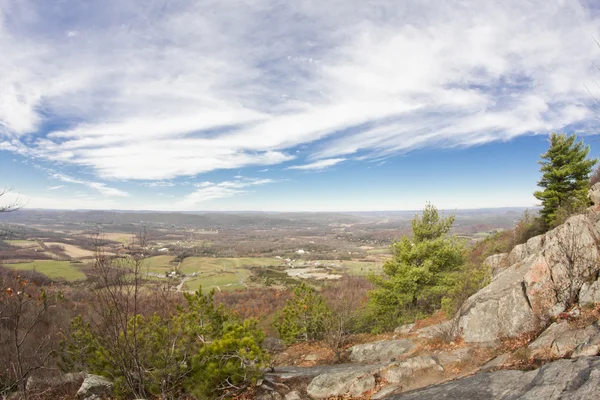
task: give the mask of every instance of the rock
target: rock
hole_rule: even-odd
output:
[[[600,328],[595,324],[582,328],[577,329],[570,326],[568,322],[565,321],[560,323],[554,323],[549,327],[533,342],[528,347],[532,356],[536,358],[547,358],[566,357],[575,351],[577,347],[589,341],[593,337],[600,334]]]
[[[469,298],[464,304],[458,317],[458,326],[466,342],[495,342],[501,337],[514,337],[537,329],[566,308],[566,298],[569,293],[578,293],[589,272],[588,266],[598,269],[600,264],[591,262],[599,257],[596,245],[599,235],[595,227],[597,214],[571,216],[564,224],[545,234],[532,238],[526,243],[515,247],[507,257],[507,263],[511,265],[500,272],[490,284]],[[584,262],[576,263],[575,268],[569,263],[565,248],[565,240],[567,246],[574,244],[571,248],[577,253],[575,258],[579,260],[590,260],[590,263]]]
[[[595,399],[600,398],[600,357],[583,357],[575,360],[562,359],[545,365],[539,369],[527,372],[519,371],[500,371],[488,373],[480,373],[473,376],[389,397],[394,400],[427,399],[433,399],[442,398],[448,400],[499,400],[518,399],[527,400],[542,399],[547,400],[570,399]]]
[[[350,361],[358,363],[380,362],[387,361],[393,361],[403,354],[413,349],[415,346],[412,341],[405,339],[400,339],[398,340],[386,340],[363,344],[357,345],[350,348]]]
[[[104,397],[110,397],[112,393],[113,385],[109,380],[101,376],[96,375],[88,374],[84,380],[76,395],[78,399],[82,399],[87,400],[96,399]]]
[[[600,303],[600,281],[597,280],[592,283],[587,283],[587,282],[583,284],[579,294],[579,304],[584,305],[592,303]]]
[[[371,397],[371,400],[378,400],[385,399],[394,394],[397,392],[401,391],[401,386],[395,385],[391,385],[385,387]]]
[[[324,399],[337,396],[343,396],[349,394],[351,390],[355,393],[359,391],[363,386],[367,387],[371,382],[368,377],[373,375],[378,369],[371,366],[362,366],[362,367],[352,370],[325,373],[317,376],[311,381],[307,388],[308,395],[313,399]],[[359,383],[362,379],[364,383]],[[373,380],[373,388],[374,386],[374,378]]]
[[[597,356],[600,352],[600,332],[592,336],[587,340],[577,346],[571,355],[571,358],[575,358],[585,356]]]
[[[416,332],[419,338],[431,339],[439,337],[447,338],[452,339],[456,336],[456,332],[455,321],[451,320],[447,321],[444,321],[438,324],[426,327],[416,330]]]
[[[295,391],[293,391],[288,393],[287,393],[284,398],[284,400],[303,400],[299,392]]]
[[[471,361],[473,357],[473,349],[466,347],[464,347],[449,351],[435,354],[439,362],[443,366],[458,363]]]
[[[420,377],[425,374],[429,375],[441,372],[444,370],[432,356],[417,356],[398,363],[384,370],[379,374],[388,382],[394,384],[402,383],[404,385],[416,380]]]
[[[270,337],[266,337],[263,342],[261,347],[271,353],[275,353],[283,351],[286,347],[284,343],[281,339]]]
[[[494,371],[501,368],[506,362],[510,359],[511,355],[510,353],[505,353],[498,356],[490,361],[484,365],[478,370],[481,372],[487,372]]]
[[[394,334],[406,335],[410,333],[412,330],[415,324],[413,323],[409,324],[401,325],[394,330]]]
[[[276,392],[271,392],[269,393],[265,393],[258,395],[253,398],[256,400],[284,400],[284,397],[280,394]]]
[[[317,361],[319,358],[318,354],[312,353],[305,356],[304,355],[304,360],[307,361]]]
[[[593,204],[597,206],[598,205],[600,205],[600,182],[598,182],[591,187],[588,192],[588,197]]]
[[[348,391],[348,394],[353,397],[358,397],[371,390],[375,388],[376,382],[375,377],[371,374],[366,375],[360,378],[351,385]]]
[[[34,392],[45,391],[53,389],[64,388],[68,386],[73,386],[75,390],[79,387],[86,377],[86,373],[82,372],[77,373],[71,373],[45,378],[40,378],[33,376],[29,377],[26,384],[26,390],[29,392]]]
[[[508,253],[502,253],[500,254],[495,254],[488,257],[483,261],[483,265],[489,269],[492,281],[503,269],[507,267]]]

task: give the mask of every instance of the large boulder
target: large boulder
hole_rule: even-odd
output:
[[[600,399],[600,357],[583,357],[575,360],[564,359],[547,364],[536,370],[526,372],[522,371],[509,371],[505,370],[488,373],[482,373],[469,377],[389,397],[387,399],[400,400],[422,399],[471,400],[505,400],[512,399],[531,400],[542,399],[547,400],[570,399]]]
[[[69,373],[61,375],[44,378],[35,376],[30,376],[27,381],[26,386],[26,391],[35,393],[43,391],[48,392],[57,389],[61,389],[63,390],[73,388],[73,392],[80,387],[87,374],[83,372],[77,373]]]
[[[374,374],[379,369],[372,366],[358,366],[356,367],[343,370],[323,373],[315,377],[310,383],[307,388],[308,395],[313,399],[324,399],[339,396],[350,395],[357,397],[361,395],[365,392],[374,388],[375,384]]]
[[[443,369],[436,359],[430,356],[417,356],[395,364],[381,372],[380,374],[388,383],[395,384],[402,384],[403,386],[407,386],[425,375],[430,376],[443,373]]]
[[[415,346],[413,342],[407,339],[399,339],[397,340],[385,340],[364,344],[356,345],[350,348],[350,361],[358,363],[366,363],[377,362],[394,361],[404,354],[413,349]]]
[[[599,238],[596,226],[598,216],[594,213],[570,217],[564,224],[545,234],[530,239],[527,243],[515,247],[507,257],[507,262],[512,264],[498,274],[490,284],[469,298],[464,304],[458,317],[458,327],[466,342],[492,342],[504,337],[514,337],[527,332],[535,330],[545,325],[549,319],[563,311],[580,290],[582,286],[599,268],[597,242]]]
[[[579,304],[582,305],[596,303],[600,302],[600,281],[597,280],[591,283],[587,282],[583,284],[579,293]]]
[[[96,375],[88,374],[76,394],[77,399],[89,400],[93,400],[105,398],[110,398],[112,394],[113,386],[112,382],[105,378],[101,376]]]
[[[597,206],[600,205],[600,182],[597,182],[592,186],[588,192],[588,197],[593,204]]]
[[[508,253],[502,253],[500,254],[495,254],[488,257],[483,261],[483,265],[489,270],[492,281],[504,268],[508,267],[507,266]]]

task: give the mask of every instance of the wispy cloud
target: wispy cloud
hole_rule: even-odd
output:
[[[126,192],[115,188],[109,187],[105,183],[83,180],[66,175],[58,173],[54,173],[50,177],[69,183],[84,185],[97,191],[106,196],[126,197],[130,195]]]
[[[53,191],[53,190],[57,190],[62,188],[65,186],[63,185],[60,185],[56,186],[49,187],[46,189]]]
[[[313,162],[308,164],[302,165],[297,165],[286,168],[286,169],[307,170],[322,170],[335,165],[346,160],[345,158],[334,158],[332,159],[326,159]]]
[[[586,106],[592,100],[584,85],[600,79],[591,62],[600,58],[592,36],[600,37],[599,13],[578,2],[519,1],[379,1],[376,6],[360,0],[340,2],[304,2],[281,7],[273,0],[260,0],[231,6],[226,2],[180,1],[176,5],[157,0],[120,2],[110,1],[84,6],[77,0],[67,0],[58,8],[48,2],[0,0],[0,70],[0,135],[6,137],[0,148],[52,161],[91,168],[100,178],[163,180],[221,169],[276,165],[293,159],[296,147],[308,144],[306,165],[354,156],[367,160],[426,147],[469,146],[576,125],[593,132],[598,125]],[[48,133],[41,126],[65,126]],[[60,13],[69,8],[69,19]]]
[[[183,200],[176,205],[181,208],[189,207],[193,207],[201,203],[213,200],[231,197],[249,192],[248,188],[267,184],[274,183],[276,180],[269,179],[247,178],[242,178],[229,181],[224,181],[216,183],[208,181],[195,184],[197,190],[185,196]]]
[[[155,181],[153,182],[147,182],[143,184],[144,186],[151,187],[171,187],[175,186],[175,183],[168,181]]]

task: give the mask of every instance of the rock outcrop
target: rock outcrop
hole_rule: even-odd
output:
[[[109,398],[112,394],[113,387],[113,383],[107,379],[101,376],[96,375],[88,374],[76,394],[77,399],[90,400],[95,400],[105,398]]]
[[[600,357],[583,357],[575,360],[564,359],[547,364],[536,370],[526,372],[522,371],[503,371],[484,373],[442,384],[429,387],[411,392],[388,397],[394,400],[426,399],[473,400],[543,399],[547,400],[564,399],[600,399]]]
[[[589,342],[590,344],[585,350],[586,353],[592,350],[588,347],[594,345],[590,339],[600,335],[600,329],[596,323],[582,328],[572,328],[567,321],[562,321],[564,322],[551,324],[536,340],[529,344],[528,348],[534,358],[560,358],[569,356],[580,346]],[[580,353],[585,348],[581,346]],[[597,355],[597,353],[589,354],[590,355]]]
[[[364,363],[377,362],[394,361],[403,354],[413,349],[415,346],[412,341],[404,339],[399,339],[397,340],[385,340],[364,344],[356,345],[350,348],[350,361],[357,363]]]
[[[488,286],[469,298],[465,303],[458,317],[458,326],[466,342],[493,342],[502,337],[514,337],[526,332],[532,331],[544,326],[550,318],[564,311],[569,301],[576,297],[587,280],[596,273],[599,267],[597,242],[600,238],[598,231],[598,215],[590,211],[587,215],[579,215],[569,218],[564,224],[545,234],[530,239],[527,243],[516,246],[506,257],[501,257],[508,266],[500,271]]]

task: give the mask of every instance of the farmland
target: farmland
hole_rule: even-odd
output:
[[[126,259],[132,254],[143,255],[142,270],[149,282],[164,281],[175,290],[193,291],[199,288],[223,291],[270,286],[282,289],[306,279],[318,285],[344,275],[367,275],[381,273],[381,267],[391,255],[389,244],[409,232],[413,212],[371,213],[249,213],[227,214],[216,213],[198,214],[168,213],[61,212],[59,220],[52,211],[22,210],[4,215],[0,221],[0,232],[6,232],[0,239],[0,260],[6,268],[25,270],[35,269],[52,279],[72,282],[85,279],[86,263],[90,263],[99,244],[104,255]],[[466,211],[458,213],[454,234],[475,242],[499,229],[510,228],[521,211],[507,209]],[[143,248],[138,236],[142,231],[144,235]],[[79,259],[84,263],[70,263]]]
[[[70,282],[85,279],[86,277],[84,273],[80,270],[80,264],[73,264],[68,261],[44,260],[36,260],[36,261],[24,263],[4,264],[2,265],[15,270],[30,271],[34,270],[47,276],[53,280],[65,280]]]

